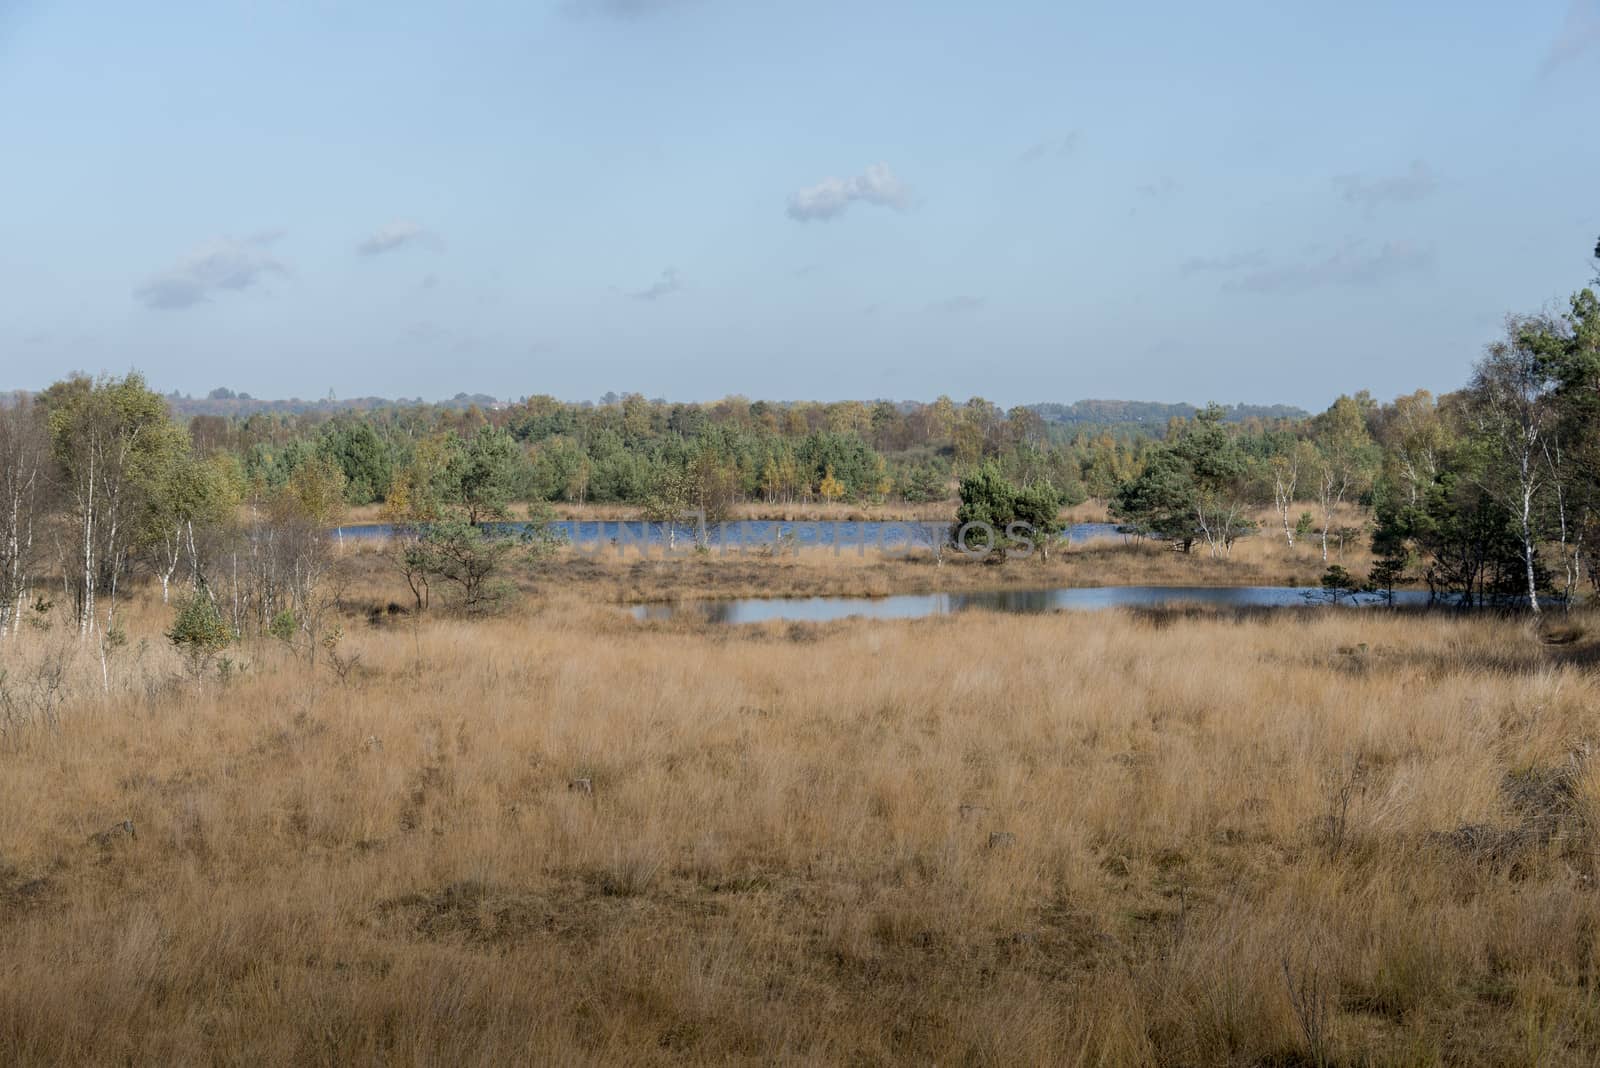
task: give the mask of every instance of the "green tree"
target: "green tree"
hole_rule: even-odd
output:
[[[945,500],[949,493],[949,479],[937,467],[930,465],[920,465],[903,471],[898,487],[898,492],[903,499],[912,503],[927,503]]]
[[[1415,558],[1408,534],[1412,525],[1410,505],[1400,505],[1398,500],[1381,498],[1376,510],[1376,522],[1371,542],[1375,560],[1368,577],[1368,584],[1383,593],[1387,602],[1393,605],[1395,588],[1412,580],[1409,571]]]
[[[1312,421],[1312,440],[1316,448],[1312,458],[1321,515],[1320,543],[1323,562],[1328,560],[1330,538],[1334,532],[1339,510],[1345,502],[1369,488],[1378,466],[1380,453],[1367,428],[1367,415],[1372,405],[1368,396],[1363,394],[1340,396],[1330,408]]]
[[[1062,500],[1057,491],[1047,483],[1038,483],[1020,490],[1014,497],[1012,523],[1021,526],[1020,536],[1026,539],[1040,555],[1041,562],[1048,562],[1050,547],[1059,537],[1064,527],[1059,517]]]
[[[1525,339],[1536,348],[1555,382],[1553,423],[1546,430],[1540,452],[1547,481],[1546,510],[1551,513],[1545,522],[1558,546],[1562,563],[1564,603],[1569,607],[1584,570],[1584,553],[1590,554],[1588,569],[1592,584],[1600,590],[1600,559],[1595,558],[1600,542],[1600,299],[1588,288],[1572,296],[1568,311],[1558,319],[1547,319]]]
[[[239,501],[233,466],[224,455],[201,460],[185,449],[171,451],[152,472],[140,524],[142,543],[150,551],[161,586],[163,604],[168,602],[171,583],[180,563],[187,559],[190,585],[203,582],[200,543],[208,529],[228,522]]]
[[[46,503],[50,439],[43,408],[28,396],[20,394],[0,401],[0,642],[19,637],[24,606],[50,518]]]
[[[346,485],[344,473],[331,459],[319,455],[309,459],[295,470],[285,485],[281,497],[287,510],[324,530],[338,525],[343,516],[346,498]]]
[[[548,553],[557,541],[548,529],[548,513],[534,508],[525,531],[516,536],[472,523],[457,513],[429,525],[419,538],[405,546],[411,557],[408,565],[431,582],[453,592],[460,609],[470,615],[484,614],[502,606],[516,593],[508,575],[514,568]]]
[[[428,526],[420,538],[406,548],[415,571],[456,591],[461,609],[470,614],[481,614],[500,606],[510,594],[511,588],[502,577],[517,548],[517,543],[509,537],[486,532],[482,527],[459,517],[449,517]]]
[[[197,675],[201,673],[212,657],[233,642],[236,636],[223,617],[209,589],[200,584],[179,602],[173,623],[166,634],[170,642],[188,657]]]
[[[1224,424],[1226,410],[1215,404],[1210,404],[1196,415],[1171,446],[1177,457],[1187,464],[1194,491],[1191,506],[1195,526],[1214,555],[1229,553],[1237,540],[1254,532],[1257,524],[1249,514],[1254,503],[1249,496],[1250,478],[1247,458]]]
[[[1542,537],[1539,499],[1546,489],[1550,473],[1543,454],[1550,435],[1555,431],[1559,415],[1556,369],[1550,357],[1550,340],[1556,326],[1545,318],[1508,318],[1505,337],[1491,344],[1476,367],[1466,395],[1467,407],[1484,462],[1475,468],[1478,485],[1497,500],[1514,516],[1523,560],[1525,594],[1531,612],[1539,613],[1538,547]]]
[[[39,398],[47,413],[53,454],[73,526],[70,542],[76,562],[69,570],[80,634],[86,637],[96,630],[96,595],[105,592],[110,598],[107,627],[115,610],[117,581],[126,568],[130,551],[139,541],[138,519],[146,510],[146,501],[175,456],[187,447],[187,437],[170,419],[164,398],[148,389],[141,375],[131,372],[123,378],[90,379],[81,375],[52,385]]]
[[[658,525],[669,550],[675,550],[677,546],[678,527],[688,515],[692,495],[689,475],[686,468],[670,463],[659,468],[653,477],[650,491],[644,502],[644,519]]]
[[[981,545],[985,552],[1004,548],[1005,529],[1014,518],[1017,490],[993,464],[984,464],[961,479],[958,488],[959,501],[955,524],[951,531],[951,538],[959,547],[975,549]]]
[[[1111,503],[1112,516],[1140,535],[1157,537],[1170,541],[1184,553],[1189,553],[1198,536],[1194,516],[1198,506],[1199,492],[1188,464],[1174,450],[1163,448],[1151,454],[1141,472],[1135,477],[1122,483]]]
[[[454,502],[463,510],[466,521],[475,525],[505,519],[519,481],[523,481],[525,461],[520,448],[507,430],[487,426],[479,429],[466,446],[453,456],[449,471],[454,490]]]
[[[349,417],[330,424],[324,432],[317,451],[337,466],[344,477],[346,500],[353,505],[364,505],[383,499],[389,490],[392,466],[388,448],[369,421]]]

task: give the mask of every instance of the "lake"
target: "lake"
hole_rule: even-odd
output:
[[[840,549],[904,549],[931,544],[934,534],[946,531],[950,524],[912,521],[735,520],[708,529],[708,542],[715,547],[791,546],[796,547],[836,546]],[[662,546],[668,542],[666,525],[639,521],[557,521],[550,527],[576,546],[615,543],[623,547]],[[1116,523],[1079,523],[1066,528],[1061,539],[1072,544],[1126,536]],[[340,539],[369,540],[393,536],[394,525],[377,523],[342,526],[334,532]],[[695,531],[691,525],[676,526],[676,539],[679,545],[692,544]],[[510,531],[526,530],[527,523],[506,523],[499,528]]]
[[[634,606],[634,618],[651,621],[687,617],[717,623],[741,624],[771,621],[824,622],[854,617],[889,619],[917,618],[973,611],[1032,614],[1062,611],[1089,611],[1115,608],[1193,605],[1229,608],[1285,608],[1336,604],[1340,607],[1382,607],[1382,598],[1375,594],[1343,595],[1334,603],[1320,587],[1212,587],[1112,586],[902,595],[883,597],[752,598],[721,601],[689,601]],[[1425,606],[1431,602],[1427,591],[1395,591],[1396,605]]]

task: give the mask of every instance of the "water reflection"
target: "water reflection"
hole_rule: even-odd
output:
[[[949,530],[946,523],[882,521],[811,521],[739,520],[710,526],[706,533],[709,546],[729,549],[835,547],[840,551],[895,550],[931,545],[934,538]],[[692,544],[698,531],[691,525],[668,525],[636,521],[558,521],[549,526],[575,545],[614,544],[620,548],[660,547],[672,542],[681,545]],[[1062,539],[1073,544],[1126,536],[1115,523],[1080,523],[1065,529]],[[390,538],[396,529],[388,523],[344,525],[334,532],[339,539],[366,540]],[[525,523],[502,524],[504,529],[517,532],[527,527]]]
[[[1263,608],[1337,604],[1344,607],[1370,607],[1383,604],[1381,595],[1345,595],[1332,602],[1323,589],[1304,587],[1205,587],[1119,586],[1111,587],[989,591],[901,595],[879,598],[829,597],[797,598],[758,598],[718,601],[696,601],[635,606],[634,617],[643,620],[665,620],[687,616],[715,623],[739,624],[772,621],[824,622],[853,617],[890,619],[923,617],[973,611],[1031,614],[1070,610],[1087,611],[1126,607],[1173,607],[1182,605]],[[1404,606],[1428,605],[1430,599],[1427,591],[1396,591],[1394,603]]]

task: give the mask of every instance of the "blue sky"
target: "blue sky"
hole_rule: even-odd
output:
[[[560,0],[556,3],[169,2],[157,5],[0,0],[0,387],[37,387],[70,370],[143,370],[157,388],[201,392],[221,384],[259,396],[536,394],[582,399],[627,389],[672,399],[984,396],[1003,404],[1088,397],[1285,402],[1319,408],[1343,391],[1454,388],[1505,312],[1556,303],[1589,279],[1600,214],[1594,191],[1600,148],[1588,127],[1600,98],[1600,0],[1499,3],[999,3],[686,0]]]

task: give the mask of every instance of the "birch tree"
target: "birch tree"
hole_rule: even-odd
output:
[[[1287,545],[1292,548],[1295,543],[1295,525],[1292,514],[1304,484],[1317,470],[1318,454],[1308,442],[1298,440],[1289,448],[1272,457],[1267,464],[1273,494],[1275,510],[1278,514]]]
[[[1362,394],[1358,397],[1340,396],[1327,411],[1313,419],[1313,443],[1316,448],[1315,472],[1321,517],[1320,544],[1322,561],[1328,561],[1330,534],[1343,503],[1368,488],[1378,455],[1377,448],[1367,429]]]
[[[1386,451],[1385,458],[1391,481],[1404,494],[1406,506],[1416,507],[1438,474],[1442,457],[1448,445],[1448,432],[1432,394],[1424,389],[1411,394],[1400,396],[1378,412],[1378,437]]]
[[[49,456],[49,438],[40,408],[26,394],[18,394],[7,400],[0,400],[0,640],[18,638],[24,604],[37,555],[36,533],[43,523],[42,509]]]
[[[1487,451],[1489,460],[1479,484],[1511,511],[1517,521],[1530,611],[1540,612],[1537,587],[1538,499],[1550,474],[1543,454],[1557,417],[1556,384],[1549,361],[1541,352],[1538,337],[1551,326],[1542,318],[1511,317],[1507,319],[1505,337],[1490,344],[1476,367],[1467,393],[1474,431]]]
[[[188,563],[187,582],[194,589],[203,578],[197,526],[201,533],[227,518],[240,502],[222,463],[197,458],[186,448],[171,450],[150,478],[141,532],[162,590],[162,603],[169,603],[171,584],[181,564]]]
[[[1572,296],[1569,309],[1559,320],[1548,320],[1525,336],[1537,347],[1555,378],[1559,414],[1555,425],[1545,437],[1542,450],[1554,500],[1556,532],[1559,539],[1568,605],[1581,580],[1586,562],[1593,558],[1597,510],[1600,506],[1600,299],[1588,288]],[[1588,564],[1591,582],[1600,582],[1592,563]]]
[[[73,537],[72,559],[62,561],[75,602],[76,624],[85,639],[97,630],[96,599],[102,592],[109,597],[108,619],[115,610],[117,583],[137,538],[143,496],[174,453],[187,445],[181,431],[171,422],[164,399],[147,388],[141,375],[131,371],[126,377],[95,380],[79,375],[51,386],[40,397],[46,409],[54,459]]]

